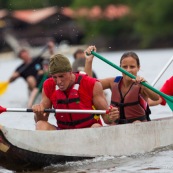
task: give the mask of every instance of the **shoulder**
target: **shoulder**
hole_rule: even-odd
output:
[[[171,77],[166,81],[169,82],[173,83],[173,76]]]
[[[173,95],[173,86],[172,88],[173,84],[173,77],[172,77],[167,80],[166,81],[163,85],[160,90],[161,91],[169,95]]]
[[[171,85],[172,87],[173,83],[173,75],[172,77],[165,81],[165,82],[162,87],[167,87]]]
[[[17,67],[15,71],[18,71],[26,65],[27,64],[23,63],[21,64]]]
[[[99,80],[101,83],[103,87],[103,89],[110,89],[111,87],[114,83],[115,77],[108,77],[110,78],[99,79]]]
[[[82,90],[88,93],[93,90],[94,86],[96,82],[97,81],[99,81],[97,79],[90,77],[87,75],[79,75],[83,77],[82,78],[80,82],[80,90]],[[77,76],[79,76],[78,74]]]
[[[32,63],[40,63],[45,59],[43,57],[40,56],[32,58]]]
[[[45,86],[49,85],[50,86],[55,86],[56,84],[54,80],[52,79],[54,78],[49,78],[45,80],[44,85]]]
[[[93,78],[89,76],[84,74],[83,76],[82,74],[82,81],[88,83],[88,84],[91,83],[89,84],[94,83],[97,81],[99,81],[95,78]]]
[[[54,80],[51,78],[47,78],[49,79],[46,79],[43,85],[44,90],[45,94],[49,99],[51,95],[52,95],[56,88],[56,84]]]

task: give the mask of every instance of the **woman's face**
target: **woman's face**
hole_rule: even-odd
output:
[[[125,58],[121,61],[121,62],[120,66],[128,72],[135,76],[137,76],[137,72],[139,71],[140,67],[141,66],[138,66],[136,59],[135,59],[132,57],[127,57]],[[131,80],[131,78],[124,74],[123,73],[123,77],[128,80]]]

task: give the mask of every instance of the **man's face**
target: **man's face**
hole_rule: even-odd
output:
[[[65,72],[63,73],[57,73],[52,75],[52,77],[57,85],[61,91],[63,91],[67,90],[70,86],[72,75],[71,76],[72,72]]]
[[[19,57],[23,60],[26,61],[28,58],[29,57],[29,53],[27,51],[23,51],[21,52]]]

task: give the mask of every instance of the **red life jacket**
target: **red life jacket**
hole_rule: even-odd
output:
[[[86,107],[80,100],[79,93],[78,91],[80,87],[80,82],[84,76],[85,75],[79,75],[77,79],[77,81],[74,85],[70,90],[68,96],[63,91],[59,90],[59,89],[55,91],[54,95],[54,99],[53,106],[55,109],[86,109],[90,110],[93,109],[92,106],[92,100],[89,102],[91,102],[91,106],[90,108],[86,108]],[[100,119],[99,122],[94,117],[95,115],[90,114],[86,114],[72,113],[74,114],[66,113],[57,113],[55,116],[57,120],[57,124],[60,129],[66,129],[83,128],[90,127],[95,123],[100,123]]]
[[[146,111],[148,105],[146,101],[140,94],[141,87],[140,86],[133,83],[130,88],[124,96],[122,95],[120,87],[121,87],[120,85],[122,78],[122,76],[119,76],[115,78],[114,82],[115,82],[113,87],[112,90],[111,104],[114,106],[118,107],[120,112],[120,119],[116,122],[122,124],[127,123],[131,123],[136,120],[145,121],[147,120]]]

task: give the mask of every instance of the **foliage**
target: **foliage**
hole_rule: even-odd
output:
[[[0,2],[1,8],[5,8],[10,10],[21,9],[30,9],[41,8],[49,6],[69,6],[72,2],[74,0],[67,0],[69,1],[65,0],[0,0]]]
[[[103,8],[109,4],[124,4],[128,5],[131,9],[131,13],[124,18],[118,19],[111,21],[102,20],[98,21],[91,21],[82,19],[82,23],[80,18],[80,21],[85,29],[86,33],[86,39],[84,40],[89,40],[89,37],[93,36],[103,35],[114,37],[114,38],[118,36],[123,38],[127,36],[127,39],[131,39],[136,38],[134,39],[140,40],[140,48],[148,48],[154,46],[154,44],[159,44],[158,41],[159,39],[161,43],[164,46],[169,38],[173,38],[173,24],[172,20],[173,12],[172,8],[173,4],[172,0],[163,1],[163,0],[149,0],[141,1],[127,0],[120,1],[116,0],[102,0],[101,2],[98,0],[93,1],[89,0],[88,1],[74,0],[72,5],[75,9],[83,6],[90,7],[95,6],[93,5],[99,4]]]
[[[141,37],[141,47],[145,48],[146,47],[150,47],[154,41],[158,40],[164,40],[164,38],[168,38],[173,36],[173,29],[172,31],[173,25],[172,19],[173,11],[172,12],[173,1],[171,0],[164,1],[162,0],[155,0],[149,1],[151,0],[147,0],[143,1],[136,1],[135,6],[134,3],[132,7],[134,11],[133,13],[134,21],[134,31],[135,33],[140,35]]]
[[[102,19],[98,20],[94,20],[83,18],[79,18],[77,21],[85,31],[85,35],[84,42],[88,42],[90,40],[103,36],[108,39],[110,38],[113,40],[117,38],[124,40],[133,40],[135,39],[140,41],[140,48],[149,48],[155,45],[155,44],[159,44],[166,45],[167,42],[173,40],[173,24],[172,20],[173,12],[172,8],[173,4],[173,0],[165,0],[167,1],[159,0],[140,0],[136,1],[132,0],[86,0],[29,0],[0,0],[0,7],[5,8],[11,10],[17,9],[40,8],[48,6],[69,6],[75,9],[78,9],[82,7],[86,7],[90,8],[95,5],[99,5],[103,10],[108,4],[113,4],[117,5],[122,4],[126,5],[130,7],[131,11],[129,15],[119,19],[110,20]]]
[[[95,20],[84,18],[79,18],[78,20],[85,30],[85,37],[84,42],[89,42],[95,39],[100,36],[110,39],[109,38],[113,39],[118,37],[119,39],[122,35],[123,38],[130,37],[133,35],[133,34],[129,36],[132,30],[131,24],[130,21],[132,20],[126,17],[125,17],[114,20],[109,20],[105,19]],[[82,7],[87,7],[89,8],[99,4],[99,6],[103,9],[109,5],[111,4],[120,5],[124,4],[127,2],[124,0],[125,1],[115,0],[101,0],[103,1],[98,0],[92,1],[90,0],[86,1],[74,0],[73,4],[72,5],[73,8],[78,9]]]

